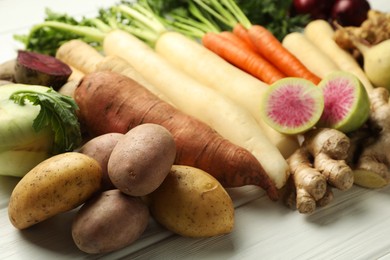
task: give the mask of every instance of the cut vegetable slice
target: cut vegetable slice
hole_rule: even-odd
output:
[[[330,127],[346,133],[353,131],[361,127],[365,123],[369,116],[370,110],[370,104],[368,94],[363,85],[357,77],[350,73],[341,71],[332,73],[325,77],[319,84],[319,86],[322,90],[324,94],[325,105],[324,112],[317,124],[322,127]]]
[[[267,123],[276,130],[282,133],[289,134],[300,134],[312,128],[317,123],[320,118],[324,108],[324,99],[322,90],[310,81],[301,78],[289,77],[277,81],[271,85],[264,95],[264,100],[261,110],[262,115],[266,123]]]
[[[18,53],[17,60],[15,68],[15,80],[17,83],[26,84],[47,86],[57,90],[64,84],[65,84],[72,72],[71,68],[66,64],[62,62],[54,57],[38,53],[20,50]]]

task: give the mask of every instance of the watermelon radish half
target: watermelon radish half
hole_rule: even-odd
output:
[[[262,103],[261,112],[265,122],[277,131],[286,134],[299,134],[311,129],[318,121],[323,113],[324,105],[324,97],[321,89],[310,81],[301,78],[289,77],[277,81],[271,85],[269,87],[265,93],[263,102]]]
[[[324,111],[318,123],[318,126],[334,128],[345,133],[353,131],[361,127],[365,123],[369,116],[370,110],[370,103],[368,94],[363,85],[357,77],[350,73],[341,71],[332,73],[325,77],[318,85],[323,91],[325,104]]]

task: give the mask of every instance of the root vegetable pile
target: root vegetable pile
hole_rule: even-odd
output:
[[[97,72],[86,75],[75,91],[75,99],[80,109],[80,120],[92,136],[113,132],[125,133],[130,129],[140,124],[147,123],[155,123],[166,127],[174,136],[177,147],[177,153],[175,164],[192,166],[203,170],[214,176],[225,187],[237,187],[245,185],[257,185],[266,190],[270,198],[277,199],[278,193],[274,184],[260,163],[250,152],[245,149],[233,144],[220,136],[217,132],[202,122],[180,111],[158,98],[141,85],[129,78],[113,72]]]
[[[289,33],[282,42],[268,27],[252,23],[238,5],[241,1],[228,0],[222,1],[188,0],[189,11],[185,16],[172,10],[156,11],[159,1],[139,0],[132,3],[125,1],[100,12],[100,17],[80,21],[48,11],[48,20],[32,29],[28,37],[16,37],[26,42],[26,48],[47,48],[41,51],[56,54],[55,65],[50,72],[61,71],[50,84],[68,94],[77,130],[77,138],[81,139],[80,123],[86,142],[77,150],[62,155],[81,156],[95,167],[95,175],[82,170],[88,165],[83,164],[71,173],[61,163],[62,171],[49,160],[32,170],[14,191],[9,209],[11,223],[18,229],[27,228],[56,214],[78,208],[72,227],[72,237],[80,250],[90,254],[111,252],[129,245],[141,236],[148,224],[150,217],[172,232],[187,237],[208,237],[230,233],[234,226],[234,204],[225,188],[255,185],[263,189],[272,201],[282,199],[284,204],[302,214],[311,214],[318,208],[327,206],[334,198],[334,190],[347,191],[355,184],[369,188],[382,188],[390,183],[390,156],[386,153],[390,146],[390,39],[389,14],[370,10],[367,20],[358,27],[333,27],[327,20],[313,20],[299,32]],[[28,67],[21,67],[24,57],[31,57],[32,53],[20,51],[18,59],[0,67],[0,79],[18,80]],[[63,209],[56,209],[56,193],[65,178],[73,186],[63,194],[75,200]],[[77,198],[78,179],[87,187],[85,196]],[[46,199],[54,203],[52,214],[45,212]],[[47,198],[41,196],[48,186],[51,190]],[[40,46],[35,45],[37,35],[43,39]],[[18,99],[35,102],[30,95]],[[49,165],[50,174],[39,177]],[[26,187],[41,184],[35,192]],[[63,82],[76,81],[66,88]],[[42,207],[36,208],[33,199]],[[79,178],[79,171],[85,174]]]

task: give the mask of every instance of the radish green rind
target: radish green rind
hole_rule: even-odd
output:
[[[325,105],[324,112],[319,121],[317,126],[324,127],[330,127],[346,133],[356,130],[362,126],[368,119],[370,111],[370,103],[368,93],[358,78],[351,73],[339,71],[332,73],[327,76],[319,83],[318,87],[321,88],[324,94]]]
[[[289,77],[277,81],[270,86],[265,93],[260,112],[265,122],[277,131],[286,134],[294,135],[303,133],[309,130],[316,125],[323,112],[324,106],[324,97],[321,89],[311,82],[301,78]]]

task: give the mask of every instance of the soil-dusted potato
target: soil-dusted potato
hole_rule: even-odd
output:
[[[12,59],[0,64],[0,80],[8,81],[10,82],[14,82],[15,72],[16,59]]]
[[[159,188],[147,196],[147,199],[151,213],[155,220],[170,230],[180,235],[188,237],[208,237],[230,233],[234,226],[234,208],[232,200],[226,191],[216,179],[207,173],[197,168],[185,166],[174,165],[171,171]]]
[[[79,249],[87,253],[93,254],[98,253],[105,253],[120,249],[129,245],[138,239],[142,235],[148,224],[149,220],[149,212],[148,207],[144,204],[140,198],[127,195],[121,192],[117,189],[106,191],[89,200],[81,207],[74,220],[72,226],[72,236],[75,243]]]
[[[103,178],[102,179],[102,190],[106,190],[115,188],[110,179],[107,172],[107,164],[113,149],[119,140],[123,138],[124,134],[118,133],[108,133],[96,137],[90,140],[81,147],[79,151],[80,152],[89,156],[93,158],[98,161],[102,169]]]
[[[57,214],[71,210],[82,204],[96,192],[100,189],[102,178],[102,171],[98,162],[89,156],[76,152],[68,152],[50,157],[36,166],[25,175],[18,183],[15,187],[10,197],[8,208],[9,219],[14,226],[19,229],[24,229],[43,221]]]
[[[134,196],[144,196],[155,190],[163,181],[170,170],[174,162],[176,154],[176,147],[174,139],[171,133],[165,127],[155,124],[148,123],[139,125],[128,131],[121,140],[114,148],[108,162],[108,174],[114,186],[126,194]]]

